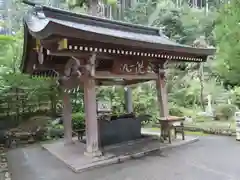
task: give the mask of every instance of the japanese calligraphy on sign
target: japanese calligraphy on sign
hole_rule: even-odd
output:
[[[99,100],[101,101],[97,101],[97,111],[100,112],[110,112],[111,110],[111,103],[109,101]]]
[[[116,61],[114,64],[114,70],[116,73],[127,74],[145,74],[147,72],[148,64],[149,64],[148,61],[144,61],[143,60],[139,61],[119,61],[121,62]]]

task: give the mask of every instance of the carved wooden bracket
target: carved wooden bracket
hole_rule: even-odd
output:
[[[94,54],[96,53],[92,54],[90,58],[88,60],[86,64],[87,65],[82,65],[80,64],[80,60],[78,58],[74,57],[71,58],[75,61],[73,61],[69,62],[68,72],[70,69],[73,70],[73,73],[76,72],[79,74],[80,72],[81,74],[80,69],[81,67],[82,69],[82,67],[86,69],[88,74],[91,76],[95,76],[96,60],[96,54]]]
[[[60,77],[59,78],[58,80],[60,88],[65,92],[71,93],[71,92],[76,90],[76,88],[79,88],[79,84],[78,86],[82,73],[81,74],[80,69],[81,65],[80,62],[77,58],[71,57],[73,58],[69,59],[65,66],[64,70],[64,74]]]
[[[81,68],[85,68],[88,75],[89,74],[91,76],[95,76],[95,70],[96,54],[94,53],[88,60],[86,65],[81,65],[79,59],[75,57],[71,57],[71,59],[69,59],[64,69],[64,75],[60,77],[58,81],[60,86],[64,92],[66,92],[70,93],[76,91],[79,87],[82,73],[81,72]]]
[[[93,77],[94,76],[95,76],[96,61],[96,53],[93,53],[89,59],[86,65],[86,70],[88,71],[89,75]]]
[[[81,65],[80,66],[80,61],[77,59],[73,57],[67,62],[66,66],[65,64],[64,75],[68,77],[75,76],[80,77],[81,75],[81,73],[79,69]]]

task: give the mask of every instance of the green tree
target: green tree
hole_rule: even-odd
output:
[[[240,25],[240,2],[237,0],[233,0],[229,2],[231,3],[226,4],[221,8],[219,16],[217,20],[215,31],[218,48],[217,58],[218,62],[215,67],[221,78],[224,80],[225,84],[232,86],[240,85],[240,67],[239,63],[240,55],[240,42],[239,44],[240,37],[240,33],[239,29]]]

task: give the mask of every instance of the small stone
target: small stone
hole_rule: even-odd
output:
[[[10,173],[8,172],[6,172],[5,175],[6,178],[9,178],[10,177]]]
[[[7,168],[7,163],[0,163],[0,168]]]
[[[11,178],[9,177],[4,180],[11,180]]]
[[[0,148],[0,152],[2,153],[6,151],[5,150],[4,148]]]

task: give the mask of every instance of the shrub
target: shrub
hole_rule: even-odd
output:
[[[233,116],[236,111],[236,106],[231,104],[220,104],[222,105],[218,105],[216,108],[215,115],[215,119],[218,120],[223,120],[221,119],[229,120],[232,116],[233,118]]]
[[[181,117],[185,115],[184,114],[182,110],[180,109],[182,108],[180,108],[175,105],[171,106],[170,106],[169,110],[169,114],[173,116],[177,116]]]
[[[64,129],[63,125],[57,124],[59,125],[52,126],[54,127],[49,127],[48,134],[51,138],[59,138],[63,137],[64,133]]]
[[[237,88],[233,88],[235,89],[233,90],[231,95],[232,103],[238,105],[236,106],[240,107],[240,87],[235,87]]]
[[[85,127],[85,117],[84,113],[80,112],[72,114],[72,121],[73,129],[84,129]]]
[[[38,129],[35,133],[34,138],[36,141],[41,141],[45,140],[47,135],[48,135],[47,132],[48,134],[47,128],[42,128]]]
[[[194,118],[195,122],[201,122],[212,121],[213,120],[212,117],[201,115],[196,115]]]

